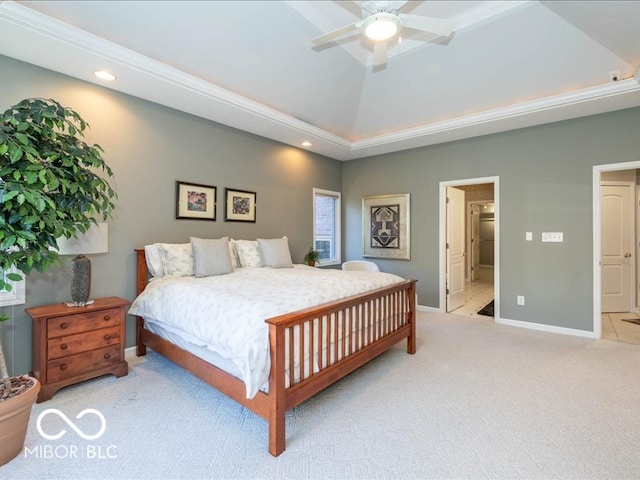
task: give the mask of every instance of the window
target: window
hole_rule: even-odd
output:
[[[314,230],[313,243],[315,248],[320,254],[320,265],[333,265],[341,263],[341,254],[340,250],[341,240],[341,234],[340,230],[341,220],[340,214],[341,208],[341,194],[337,192],[313,188],[314,207],[313,214]]]

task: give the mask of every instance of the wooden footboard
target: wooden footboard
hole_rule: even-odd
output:
[[[408,280],[388,287],[268,319],[271,361],[269,393],[260,392],[252,399],[246,399],[244,382],[145,329],[143,319],[137,318],[137,355],[144,355],[148,346],[267,420],[269,425],[269,452],[276,457],[285,450],[285,412],[352,372],[406,338],[408,353],[413,354],[416,349],[415,322],[415,280]],[[137,294],[141,293],[148,282],[144,250],[137,251]]]

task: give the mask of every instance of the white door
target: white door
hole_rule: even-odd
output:
[[[628,312],[632,310],[631,286],[632,267],[635,263],[632,257],[633,233],[633,186],[629,184],[609,184],[603,183],[600,190],[601,202],[601,286],[602,312]]]
[[[451,187],[447,187],[447,231],[446,246],[447,304],[447,312],[450,312],[464,305],[465,269],[465,193],[463,190]]]

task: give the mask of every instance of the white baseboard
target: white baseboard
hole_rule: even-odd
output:
[[[495,320],[495,323],[541,331],[559,334],[576,336],[596,339],[600,338],[594,332],[550,325],[501,318]]]
[[[437,314],[442,313],[439,308],[419,305],[417,305],[415,309],[419,312],[432,313]]]

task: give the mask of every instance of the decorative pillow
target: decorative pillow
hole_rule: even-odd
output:
[[[241,268],[241,266],[237,256],[236,249],[235,240],[230,238],[229,243],[229,251],[231,259],[231,262],[234,269]]]
[[[164,271],[162,263],[162,258],[161,251],[158,244],[151,244],[144,247],[146,263],[149,274],[152,278],[158,278],[164,276]]]
[[[286,236],[282,238],[270,239],[257,239],[260,249],[262,262],[265,267],[280,268],[293,268],[288,242],[288,238]]]
[[[180,244],[168,244],[160,243],[159,246],[161,252],[164,274],[166,275],[181,276],[194,276],[193,251],[190,243]]]
[[[261,267],[263,266],[257,241],[240,240],[236,240],[235,243],[236,250],[240,263],[243,268],[257,267]]]
[[[224,237],[217,239],[203,239],[191,237],[191,245],[193,249],[194,267],[194,273],[196,277],[205,277],[232,273],[233,269],[229,249],[229,237]]]

